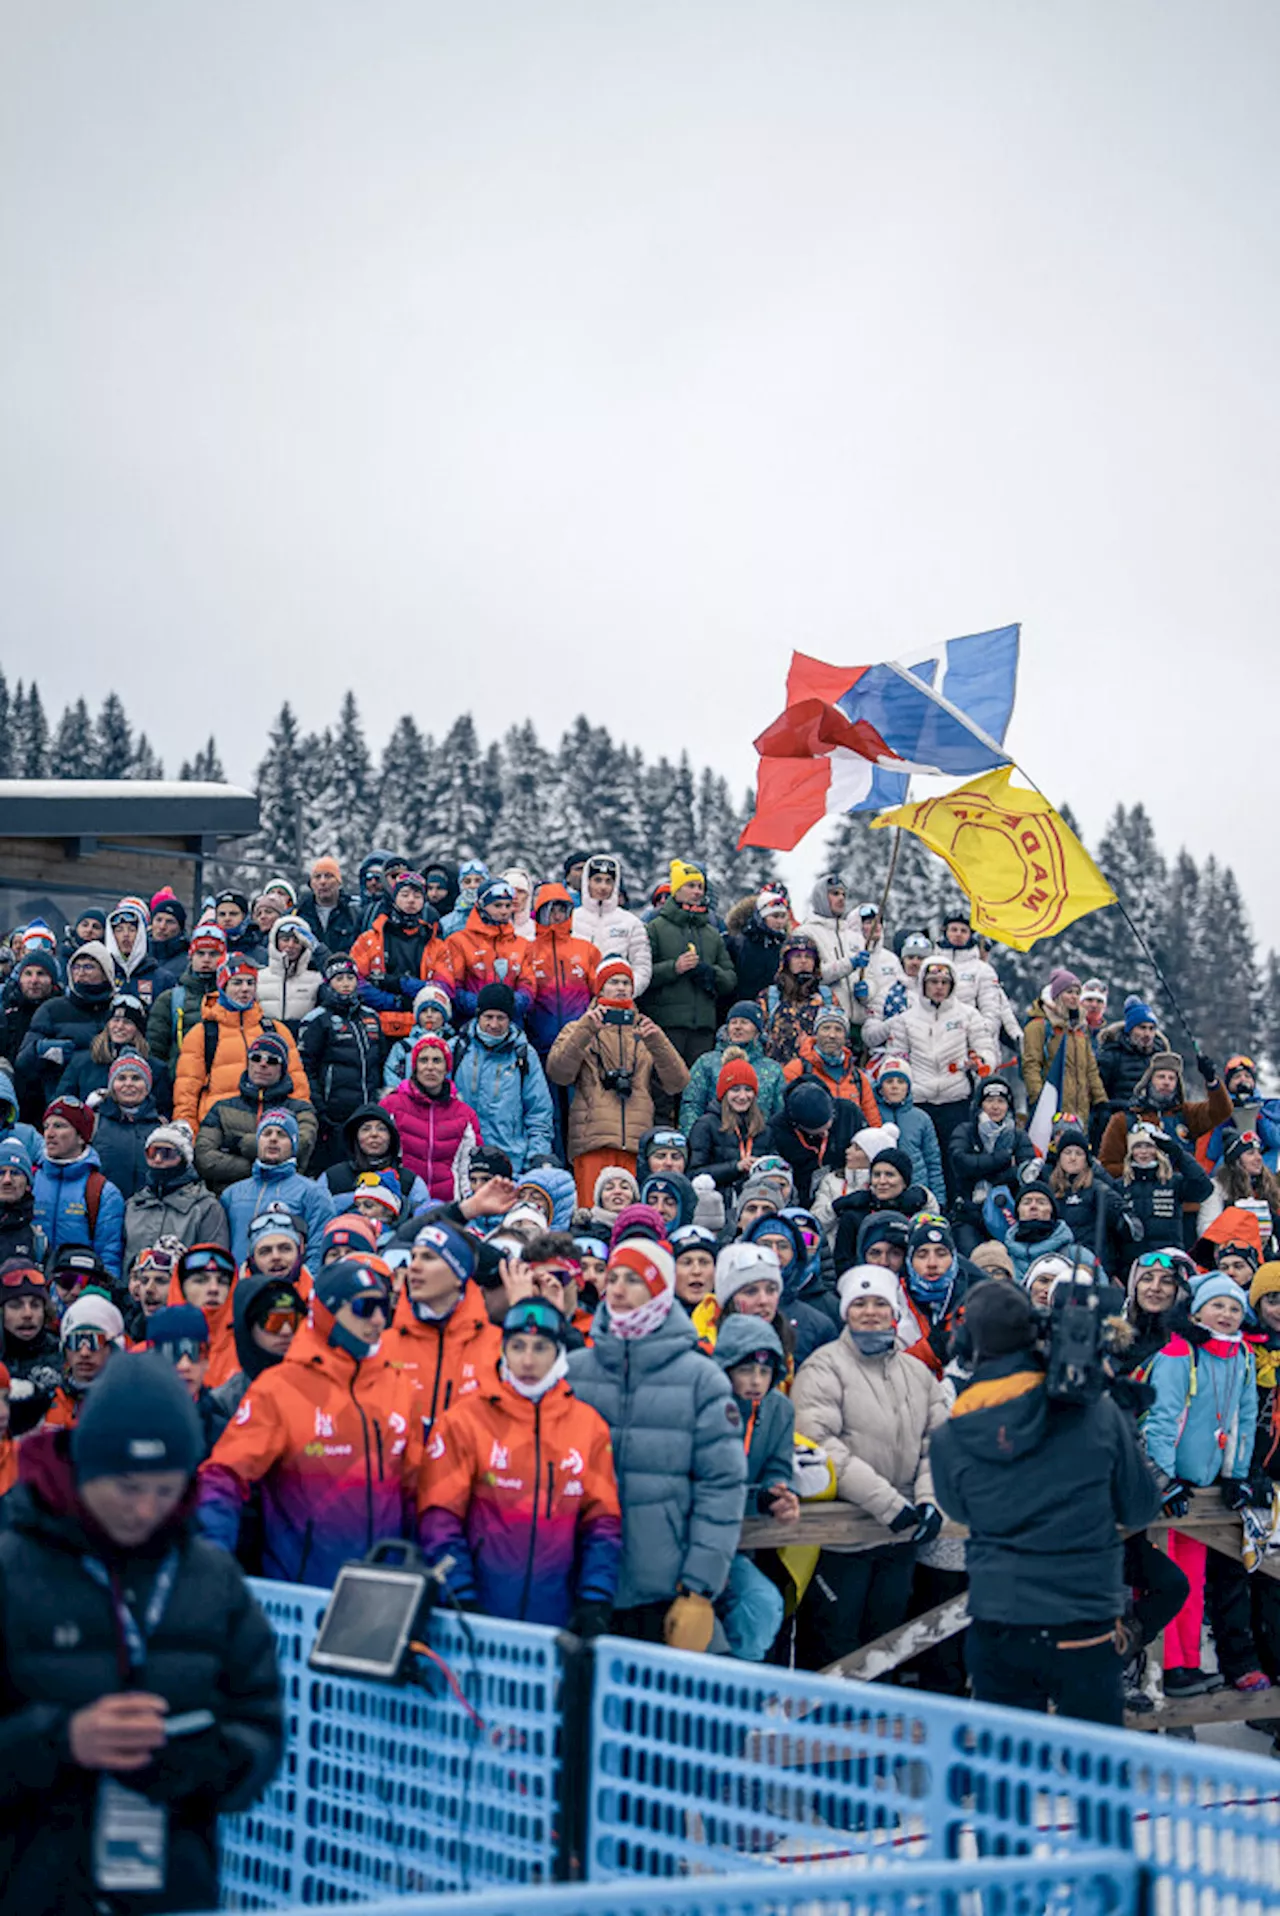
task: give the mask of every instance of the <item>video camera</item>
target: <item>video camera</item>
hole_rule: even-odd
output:
[[[1096,1400],[1112,1380],[1106,1359],[1123,1348],[1132,1333],[1120,1313],[1121,1295],[1095,1268],[1076,1263],[1070,1278],[1056,1283],[1049,1305],[1039,1313],[1043,1333],[1037,1346],[1046,1363],[1046,1394],[1053,1401],[1082,1404]]]

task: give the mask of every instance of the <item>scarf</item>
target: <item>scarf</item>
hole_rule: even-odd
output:
[[[1015,1127],[1012,1117],[996,1122],[981,1112],[978,1118],[978,1135],[985,1154],[993,1154],[998,1146],[1009,1143],[1013,1138]]]
[[[935,1316],[944,1315],[958,1274],[958,1260],[953,1256],[952,1263],[946,1272],[935,1278],[926,1278],[917,1273],[908,1261],[903,1273],[909,1293],[914,1300],[924,1306]]]
[[[896,1331],[892,1329],[879,1331],[859,1330],[846,1326],[848,1334],[856,1349],[865,1357],[877,1357],[887,1355],[894,1349],[897,1339]]]
[[[617,1338],[630,1341],[650,1334],[661,1326],[669,1316],[674,1298],[674,1290],[665,1288],[645,1304],[620,1316],[610,1313],[609,1328]]]
[[[558,1351],[553,1365],[543,1378],[533,1383],[525,1383],[515,1378],[509,1369],[505,1355],[499,1360],[499,1378],[521,1397],[535,1404],[563,1378],[568,1375],[567,1352],[562,1348]]]

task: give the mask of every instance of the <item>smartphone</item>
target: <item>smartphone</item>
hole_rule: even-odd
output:
[[[213,1713],[206,1708],[164,1717],[164,1728],[167,1741],[193,1735],[213,1726],[216,1720]]]
[[[635,1023],[635,1011],[631,1007],[605,1007],[603,1021],[608,1024],[619,1026],[629,1026]]]

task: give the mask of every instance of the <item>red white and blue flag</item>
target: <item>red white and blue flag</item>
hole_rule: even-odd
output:
[[[760,756],[755,814],[738,842],[789,851],[824,814],[886,809],[904,803],[911,773],[972,775],[1010,762],[1001,750],[1015,697],[1020,627],[1013,626],[951,640],[932,653],[912,655],[911,660],[840,668],[794,652],[788,677],[786,710],[754,743]]]

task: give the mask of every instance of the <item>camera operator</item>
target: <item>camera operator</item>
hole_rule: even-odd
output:
[[[573,1166],[580,1206],[591,1207],[597,1176],[607,1166],[622,1166],[634,1172],[639,1141],[655,1122],[655,1085],[670,1094],[678,1094],[688,1082],[689,1071],[675,1047],[653,1020],[635,1009],[632,967],[620,957],[603,957],[596,968],[597,996],[586,1014],[563,1028],[547,1056],[547,1075],[553,1083],[575,1088],[569,1116],[567,1147]]]
[[[1045,1711],[1052,1702],[1060,1714],[1117,1726],[1123,1724],[1123,1660],[1129,1645],[1119,1626],[1126,1604],[1120,1529],[1144,1526],[1159,1515],[1160,1494],[1139,1447],[1131,1421],[1104,1392],[1101,1310],[1056,1312],[1045,1350],[1042,1323],[1025,1293],[998,1279],[977,1285],[966,1299],[965,1328],[975,1358],[972,1382],[959,1394],[949,1420],[933,1434],[931,1454],[936,1500],[950,1519],[969,1526],[970,1619],[965,1656],[977,1700]]]

